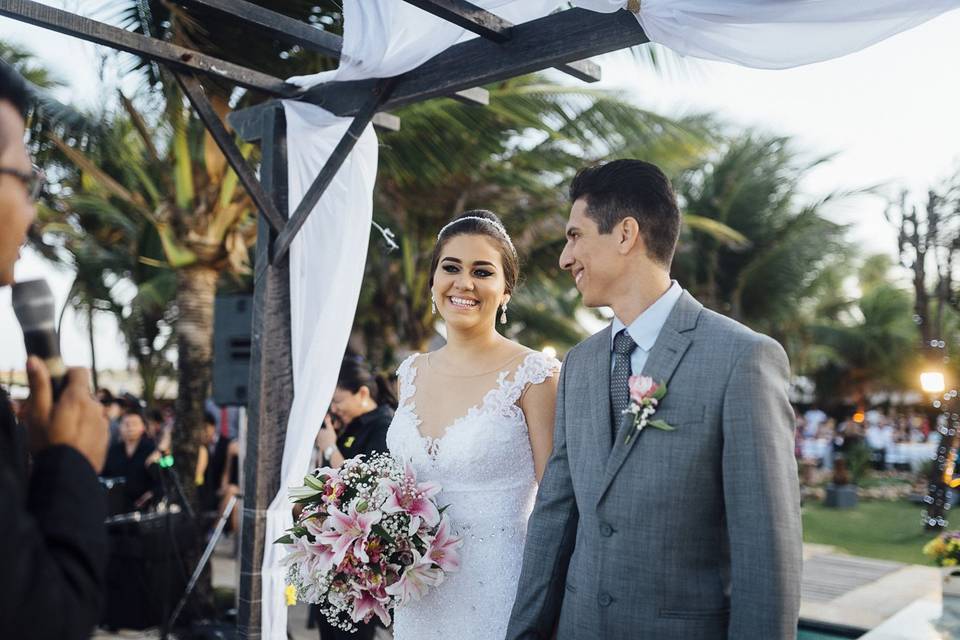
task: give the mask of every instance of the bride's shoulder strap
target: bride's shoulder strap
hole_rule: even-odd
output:
[[[513,379],[512,390],[513,402],[518,401],[526,389],[531,385],[540,384],[558,372],[562,364],[555,358],[538,351],[531,351],[524,359],[518,368]]]
[[[413,384],[416,372],[414,364],[419,354],[413,353],[403,360],[396,372],[399,385],[399,401],[401,405],[412,395],[415,388]]]

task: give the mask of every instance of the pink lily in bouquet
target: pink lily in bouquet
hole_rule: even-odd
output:
[[[381,509],[384,513],[389,514],[405,512],[410,515],[409,535],[413,535],[419,530],[421,522],[429,527],[436,526],[440,521],[440,513],[433,499],[440,491],[440,485],[431,482],[417,483],[415,475],[409,464],[405,466],[404,477],[402,481],[383,481],[383,485],[388,491],[388,496]]]
[[[351,504],[346,514],[333,506],[328,507],[329,516],[326,520],[324,529],[317,540],[324,544],[329,545],[333,552],[333,563],[338,566],[344,559],[351,547],[353,556],[363,562],[368,562],[369,558],[366,552],[366,546],[367,540],[371,533],[371,528],[380,521],[382,514],[378,511],[363,513],[358,512],[356,504]]]
[[[398,581],[386,587],[386,593],[399,597],[400,605],[412,599],[419,600],[430,588],[439,584],[443,579],[443,571],[433,566],[433,562],[429,558],[418,553],[415,549],[410,549],[413,556],[413,562],[406,567]]]
[[[440,523],[434,539],[426,555],[428,559],[440,568],[444,572],[454,572],[460,569],[460,557],[456,551],[463,543],[462,538],[450,534],[449,521],[444,517]]]
[[[386,606],[389,602],[389,597],[385,595],[381,598],[376,597],[373,593],[368,590],[353,590],[353,609],[351,615],[352,619],[358,621],[362,620],[368,622],[375,614],[380,620],[387,628],[391,623],[391,616]]]

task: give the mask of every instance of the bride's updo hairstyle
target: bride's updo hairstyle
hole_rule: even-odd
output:
[[[498,216],[489,210],[478,209],[465,211],[441,229],[432,253],[429,286],[433,286],[434,277],[444,245],[454,237],[464,235],[481,235],[490,239],[498,249],[501,256],[506,293],[512,294],[519,281],[519,258],[512,242],[503,224]]]

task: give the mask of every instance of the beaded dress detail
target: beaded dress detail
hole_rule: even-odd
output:
[[[395,640],[437,640],[453,638],[460,640],[501,640],[505,635],[519,578],[526,530],[537,488],[533,458],[525,418],[517,403],[527,385],[542,383],[560,369],[560,362],[537,351],[527,355],[511,377],[509,370],[499,373],[497,385],[477,404],[447,427],[440,438],[423,437],[415,405],[416,355],[408,357],[398,368],[399,406],[386,436],[391,455],[412,465],[420,481],[437,481],[443,489],[437,498],[439,505],[450,505],[446,511],[454,531],[465,539],[460,549],[461,568],[418,601],[410,602],[396,609],[393,628]]]

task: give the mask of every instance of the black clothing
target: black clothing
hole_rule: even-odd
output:
[[[337,440],[337,447],[346,460],[362,454],[368,457],[374,453],[388,453],[386,434],[394,415],[393,409],[386,405],[380,405],[375,409],[352,420],[340,433]]]
[[[228,450],[232,440],[226,437],[221,436],[214,445],[212,453],[208,450],[208,463],[204,472],[204,483],[197,489],[203,510],[208,511],[216,511],[219,507],[220,497],[218,493],[221,487],[224,471],[228,461]],[[230,459],[231,464],[228,481],[234,484],[240,484],[235,475],[236,463],[235,459]]]
[[[23,427],[17,423],[5,393],[0,389],[0,568],[0,638],[21,638],[61,640],[89,638],[100,614],[107,551],[104,498],[95,471],[85,457],[74,448],[63,445],[48,447],[34,456],[32,474],[27,483]]]
[[[394,415],[393,409],[386,405],[380,405],[375,409],[354,419],[340,433],[337,440],[337,447],[346,460],[361,455],[369,456],[375,453],[387,453],[386,434]],[[351,633],[335,628],[327,622],[325,617],[317,611],[317,621],[321,640],[372,640],[379,623],[376,618],[368,624],[359,623],[357,633]]]
[[[105,478],[112,478],[121,477],[125,479],[125,492],[126,498],[125,511],[130,512],[139,509],[134,503],[149,490],[157,494],[155,477],[146,466],[146,460],[156,449],[154,443],[148,437],[142,436],[132,456],[127,456],[124,442],[120,441],[110,445],[104,467],[100,475]]]

